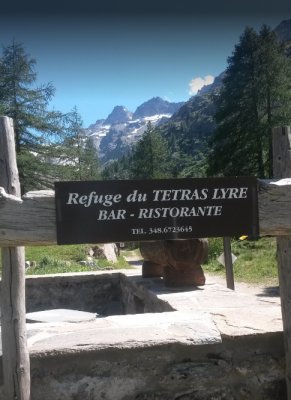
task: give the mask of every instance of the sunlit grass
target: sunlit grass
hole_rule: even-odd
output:
[[[233,266],[235,280],[252,283],[267,284],[278,284],[278,277],[276,255],[276,242],[275,238],[261,238],[255,241],[249,240],[242,241],[235,239],[231,240],[232,252],[237,258]],[[225,275],[225,268],[217,261],[217,257],[223,252],[223,244],[221,238],[217,238],[213,239],[209,239],[209,260],[203,267],[205,271]]]
[[[90,265],[83,265],[79,262],[87,260],[88,252],[91,246],[86,244],[86,245],[51,246],[34,246],[25,248],[25,259],[30,262],[31,266],[26,269],[26,275],[36,275],[81,272],[115,269],[122,269],[131,268],[123,256],[117,257],[117,262],[115,263],[110,262],[105,259],[93,259]]]

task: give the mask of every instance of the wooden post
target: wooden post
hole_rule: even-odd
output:
[[[224,255],[225,264],[226,272],[226,278],[227,288],[234,290],[235,289],[234,282],[233,264],[232,260],[231,243],[230,237],[223,237]]]
[[[1,295],[2,349],[2,356],[3,368],[5,400],[30,400],[30,363],[27,345],[26,324],[25,297],[25,258],[24,247],[4,247],[1,249],[2,257],[2,291]],[[0,117],[0,185],[10,194],[20,197],[20,186],[16,161],[13,121],[7,117]]]
[[[280,291],[282,314],[284,333],[285,348],[286,370],[287,398],[291,400],[291,310],[290,306],[291,296],[291,236],[283,236],[277,238],[277,254],[278,268]],[[280,178],[291,177],[291,140],[290,127],[273,128],[273,162],[274,178]]]

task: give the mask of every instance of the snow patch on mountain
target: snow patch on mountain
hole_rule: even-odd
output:
[[[116,106],[106,119],[98,120],[86,129],[86,133],[92,142],[97,151],[102,164],[114,159],[118,159],[124,154],[141,138],[147,127],[149,122],[153,127],[165,122],[178,110],[183,103],[171,103],[156,97],[138,107],[135,113],[130,112],[125,106]]]

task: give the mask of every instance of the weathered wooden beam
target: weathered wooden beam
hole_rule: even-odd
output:
[[[277,250],[278,270],[281,302],[283,326],[284,330],[285,354],[286,373],[285,373],[287,388],[287,399],[291,400],[291,311],[290,307],[291,293],[291,236],[290,232],[288,236],[277,238]],[[273,164],[274,176],[280,178],[289,177],[291,174],[291,136],[290,127],[282,127],[273,129]]]
[[[21,200],[11,196],[7,195],[4,191],[0,189],[0,246],[19,245],[51,245],[56,243],[56,225],[55,208],[54,191],[40,191],[30,192],[23,196]]]
[[[40,191],[30,192],[23,196],[21,200],[19,198],[6,194],[4,190],[0,188],[0,246],[19,245],[49,245],[56,244],[56,223],[54,191]],[[258,201],[260,234],[262,236],[282,236],[291,235],[291,177],[290,179],[272,180],[260,180],[258,186]]]
[[[284,236],[291,235],[291,178],[285,178],[287,179],[265,180],[258,180],[258,200],[259,222],[259,230],[261,236]]]
[[[224,257],[225,262],[226,278],[227,288],[232,289],[230,290],[235,290],[234,277],[233,264],[232,259],[231,242],[231,238],[229,237],[223,237]]]
[[[17,243],[13,243],[12,246],[2,248],[2,279],[1,302],[1,318],[2,356],[5,400],[30,400],[30,363],[27,343],[26,326],[25,293],[25,252],[24,247],[15,247]],[[14,136],[13,121],[7,117],[0,117],[0,183],[10,195],[13,203],[18,202],[20,205],[20,185],[17,168]]]

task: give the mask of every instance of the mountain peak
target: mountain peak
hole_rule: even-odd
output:
[[[289,20],[284,20],[275,28],[275,32],[280,40],[283,41],[290,41],[291,39],[291,19],[287,19]]]
[[[126,107],[122,106],[118,105],[120,106],[115,106],[113,110],[108,116],[105,122],[105,124],[114,124],[127,122],[132,119],[132,114]]]
[[[149,100],[145,102],[138,107],[137,108],[133,115],[133,119],[143,118],[143,117],[156,115],[159,114],[172,114],[176,112],[181,106],[184,103],[171,103],[165,100],[164,100],[160,97],[154,97]]]

